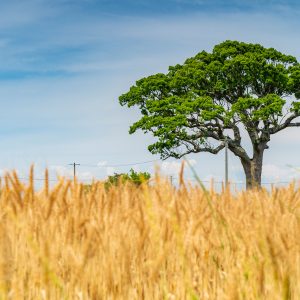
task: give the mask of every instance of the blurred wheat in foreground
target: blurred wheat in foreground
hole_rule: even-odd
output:
[[[93,183],[87,190],[83,185],[62,179],[54,188],[49,189],[46,175],[44,190],[34,191],[32,171],[29,185],[22,184],[14,173],[7,175],[1,183],[0,210],[0,299],[283,299],[300,299],[300,192],[292,183],[288,188],[245,192],[233,195],[228,190],[220,194],[213,191],[205,192],[199,187],[193,187],[183,183],[177,188],[172,187],[166,180],[158,178],[150,185],[145,184],[139,187],[127,184],[105,189],[102,182]]]

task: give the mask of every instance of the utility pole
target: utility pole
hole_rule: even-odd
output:
[[[226,136],[225,138],[225,186],[227,189],[228,185],[228,141]]]
[[[73,167],[73,179],[75,183],[76,173],[76,166],[79,166],[81,164],[78,164],[74,162],[74,163],[68,165],[72,165]]]

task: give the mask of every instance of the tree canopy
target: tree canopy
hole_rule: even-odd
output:
[[[156,142],[148,147],[149,151],[154,154],[159,154],[164,159],[171,157],[180,158],[188,153],[208,152],[216,154],[225,147],[224,143],[227,139],[229,149],[240,158],[247,176],[249,170],[249,183],[254,180],[260,183],[261,167],[263,154],[272,135],[288,127],[300,126],[296,120],[300,115],[300,65],[295,57],[281,53],[273,48],[266,48],[258,44],[252,44],[235,41],[226,41],[215,46],[211,53],[203,51],[188,59],[182,64],[171,66],[166,74],[160,73],[138,80],[135,85],[131,87],[129,91],[119,97],[120,105],[137,106],[140,110],[142,117],[130,127],[130,134],[139,129],[151,133],[158,138]],[[241,127],[245,127],[253,146],[253,153],[247,153],[242,144]]]

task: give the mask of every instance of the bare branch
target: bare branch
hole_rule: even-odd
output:
[[[291,123],[294,119],[300,116],[300,114],[296,113],[294,113],[286,119],[284,123],[276,126],[275,127],[270,129],[270,134],[274,134],[288,127],[296,127],[300,125],[292,125],[295,124],[300,124],[298,123]]]
[[[300,122],[296,122],[298,123],[291,123],[287,126],[290,127],[300,127]]]
[[[215,147],[200,147],[200,145],[195,145],[195,147],[191,149],[190,148],[182,154],[180,154],[176,157],[178,158],[181,158],[186,155],[191,153],[208,152],[214,154],[216,154],[222,150],[225,146],[224,142],[223,144],[222,142],[219,146]]]
[[[221,139],[221,137],[215,132],[210,130],[204,129],[203,130],[203,131],[197,133],[193,138],[195,139],[204,138],[202,137],[208,138],[212,138],[218,141],[222,140]]]

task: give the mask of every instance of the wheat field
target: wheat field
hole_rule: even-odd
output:
[[[293,182],[287,188],[231,193],[228,189],[219,194],[212,189],[205,191],[199,186],[193,186],[183,182],[182,177],[179,187],[173,187],[167,180],[157,176],[152,183],[139,186],[125,184],[105,190],[103,182],[95,182],[88,189],[82,184],[61,178],[57,185],[50,189],[46,171],[44,189],[34,191],[33,170],[31,170],[29,184],[22,184],[14,172],[2,178],[0,200],[0,299],[177,299],[300,299],[300,191]]]

